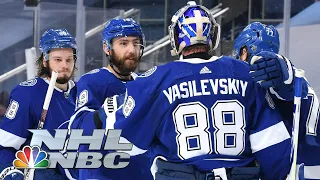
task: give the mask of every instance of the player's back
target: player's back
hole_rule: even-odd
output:
[[[147,120],[142,124],[131,124],[135,126],[145,126],[150,132],[154,132],[154,139],[152,139],[151,148],[154,156],[161,156],[171,162],[182,163],[192,165],[201,171],[210,171],[214,169],[223,167],[227,168],[249,165],[254,159],[254,153],[272,151],[276,148],[288,147],[289,143],[289,135],[278,113],[274,113],[267,101],[266,92],[250,79],[248,64],[228,57],[213,57],[208,60],[194,58],[180,60],[155,68],[139,77],[147,77],[149,84],[145,88],[145,92],[154,92],[147,95],[152,99],[148,109],[141,109],[134,96],[130,97],[131,91],[123,108],[123,113],[126,117],[132,114],[138,113]],[[287,157],[273,156],[281,167],[276,167],[274,172],[283,170],[289,164],[289,152],[284,148],[283,154]],[[148,144],[149,138],[143,137],[133,137],[129,140],[134,144],[140,144],[140,148],[145,149],[144,144]],[[265,172],[270,172],[272,164],[266,161],[271,157],[266,156],[262,158],[258,156],[258,160],[267,162],[263,167]],[[285,130],[275,137],[272,132],[279,129]],[[130,109],[130,101],[135,103],[136,112]],[[123,136],[127,138],[130,134],[123,131]],[[141,138],[146,142],[137,142]],[[285,169],[281,174],[287,174]],[[282,160],[286,160],[282,165]]]
[[[168,155],[171,161],[179,162],[184,159],[189,159],[188,161],[197,161],[204,158],[214,160],[214,158],[226,158],[225,154],[230,158],[239,159],[238,155],[242,154],[246,150],[250,147],[246,131],[248,124],[249,109],[245,109],[253,102],[253,98],[249,98],[248,94],[254,94],[251,81],[248,75],[249,68],[247,64],[225,57],[207,60],[197,59],[189,59],[176,61],[167,65],[168,69],[166,75],[173,80],[166,81],[161,94],[159,99],[166,102],[168,110],[159,129],[160,132],[166,131],[174,133],[159,133],[159,139],[163,145],[163,149],[169,149],[169,152],[177,152],[177,154]],[[251,162],[254,157],[251,157],[243,163],[243,157],[238,163],[240,167]],[[218,167],[209,167],[212,169]],[[189,158],[196,158],[192,160]]]

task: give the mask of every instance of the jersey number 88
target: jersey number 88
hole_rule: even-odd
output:
[[[178,151],[178,156],[182,159],[186,159],[201,155],[210,154],[214,150],[216,154],[231,155],[239,155],[244,151],[245,141],[245,125],[244,107],[238,100],[219,100],[209,109],[200,102],[184,103],[176,107],[172,114],[174,119],[175,127],[177,134],[176,139]],[[215,131],[209,131],[210,124],[209,120],[211,115],[212,125]],[[213,143],[211,136],[213,136]]]

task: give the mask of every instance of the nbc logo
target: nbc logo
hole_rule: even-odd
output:
[[[45,151],[41,151],[39,147],[38,146],[34,146],[30,147],[31,146],[25,146],[23,149],[17,152],[16,153],[16,158],[13,162],[13,166],[17,168],[27,169],[30,168],[35,169],[44,168],[48,168],[49,166],[49,161],[47,158],[47,154]]]

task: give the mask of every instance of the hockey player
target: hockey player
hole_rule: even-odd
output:
[[[77,105],[75,113],[72,118],[70,124],[70,128],[77,128],[84,129],[84,134],[91,135],[93,130],[102,128],[102,124],[101,121],[97,120],[98,113],[96,110],[100,109],[106,98],[125,93],[126,82],[132,80],[137,76],[134,72],[138,65],[143,54],[145,39],[140,25],[131,18],[126,19],[113,19],[108,22],[107,23],[102,34],[103,50],[109,59],[109,65],[100,69],[96,69],[82,76],[77,84]],[[152,178],[150,171],[149,159],[144,156],[146,155],[140,155],[142,156],[130,158],[130,163],[126,168],[117,170],[113,169],[107,169],[102,166],[98,169],[81,169],[79,175],[79,179],[110,179],[114,180],[121,179],[148,179]],[[79,151],[89,151],[87,147],[81,146]],[[109,109],[109,111],[113,111],[116,109]],[[107,153],[105,150],[103,153]],[[110,106],[105,106],[106,108]]]
[[[293,114],[293,95],[294,83],[293,78],[295,69],[289,60],[283,56],[277,54],[280,47],[278,31],[271,25],[265,25],[259,22],[255,22],[248,25],[239,35],[236,39],[234,45],[234,55],[240,59],[249,62],[251,66],[253,80],[257,82],[260,81],[261,86],[268,89],[275,103],[276,107],[280,112],[289,130],[292,128]],[[320,130],[318,125],[319,121],[319,101],[314,91],[306,81],[302,92],[308,97],[302,99],[300,121],[299,143],[297,161],[298,164],[304,163],[304,175],[306,179],[320,179],[320,157],[316,156],[310,156],[310,154],[320,154],[320,141],[319,134]],[[251,61],[253,56],[261,56],[262,58],[253,63]]]
[[[172,18],[172,23],[169,27],[172,50],[172,55],[179,55],[181,59],[162,66],[156,66],[127,84],[126,96],[124,102],[116,112],[109,114],[101,107],[99,117],[107,129],[122,129],[122,142],[132,142],[134,149],[130,154],[135,155],[150,149],[155,159],[152,173],[156,179],[187,179],[191,180],[200,179],[259,179],[260,173],[263,179],[281,179],[285,178],[290,168],[290,136],[277,111],[273,110],[268,103],[270,99],[259,85],[253,81],[249,74],[249,68],[248,64],[226,56],[218,57],[210,55],[211,51],[217,47],[220,35],[220,28],[208,10],[192,1],[186,6],[177,11]],[[253,163],[255,158],[260,162],[261,172]],[[108,115],[105,121],[103,113]]]
[[[40,40],[40,45],[41,55],[36,62],[38,69],[37,78],[25,81],[16,86],[12,91],[10,95],[10,103],[5,115],[4,119],[0,125],[0,172],[5,168],[12,166],[16,151],[22,149],[25,145],[29,145],[32,134],[27,129],[37,129],[41,114],[52,71],[55,71],[59,73],[55,86],[52,97],[43,128],[47,129],[53,136],[55,133],[54,129],[63,128],[67,128],[68,121],[74,112],[75,103],[70,97],[76,91],[75,84],[71,79],[74,75],[75,67],[77,46],[75,40],[66,29],[48,29],[42,36]],[[38,180],[43,179],[67,179],[63,170],[53,169],[47,169],[43,170],[36,170],[34,179]],[[7,178],[18,178],[18,176],[24,176],[15,169],[12,173],[7,173]],[[42,147],[45,152],[47,147]]]

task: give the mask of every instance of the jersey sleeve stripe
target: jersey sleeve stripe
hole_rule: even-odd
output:
[[[254,153],[269,147],[271,146],[282,142],[289,138],[290,138],[290,136],[283,122],[280,122],[276,124],[254,134],[250,135],[251,148],[253,153]]]
[[[304,173],[305,179],[320,179],[320,166],[305,166],[304,169]]]
[[[121,151],[119,152],[124,152],[128,153],[130,156],[134,156],[138,155],[143,154],[148,150],[144,150],[139,148],[132,143],[133,144],[132,149],[129,151]],[[121,137],[120,138],[119,143],[131,143],[131,142],[126,139],[127,138]]]
[[[122,108],[123,105],[121,105],[117,110],[113,112],[107,117],[106,124],[106,130],[110,129],[114,129],[114,124],[116,121],[116,114],[118,110]],[[132,148],[132,150],[128,151],[122,151],[125,152],[131,155],[132,156],[134,156],[145,153],[148,150],[144,150],[140,148],[139,148],[136,146],[132,143],[133,145]],[[120,138],[119,143],[131,143],[131,142],[126,139],[127,138],[121,137]],[[107,134],[107,131],[106,132]]]
[[[2,129],[0,129],[0,137],[3,137],[1,138],[0,139],[0,145],[4,147],[12,147],[16,149],[17,150],[19,149],[22,144],[26,141],[26,138],[23,138],[11,133],[6,131]]]
[[[274,87],[270,87],[269,89],[270,93],[274,95],[280,100],[286,100],[280,96],[273,88]]]
[[[85,111],[94,112],[95,110],[94,109],[90,109],[86,106],[82,107],[81,109],[77,110],[77,112],[73,115],[71,117],[69,121],[70,121],[68,127],[68,129],[71,129],[71,126],[73,122],[76,117],[80,112]]]

